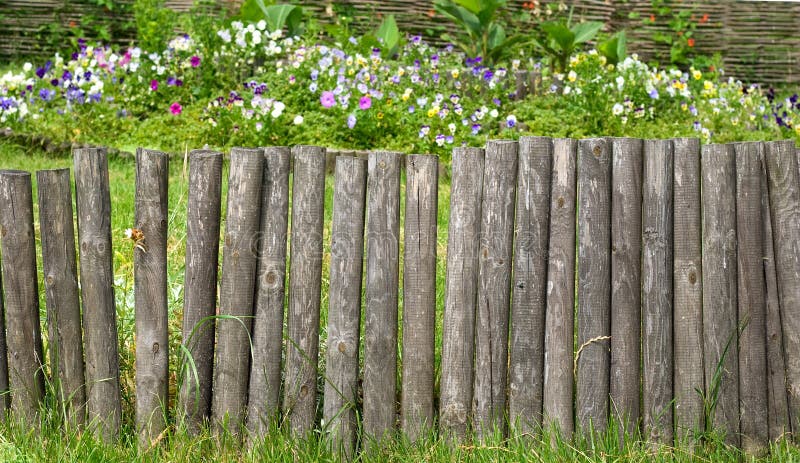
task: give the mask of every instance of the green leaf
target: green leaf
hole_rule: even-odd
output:
[[[470,34],[475,37],[481,36],[481,30],[482,30],[480,21],[478,17],[467,9],[447,0],[443,0],[434,4],[435,10],[440,13],[451,18],[455,22],[464,28]]]
[[[483,8],[481,0],[455,0],[456,4],[464,8],[477,15]]]
[[[375,34],[376,38],[382,41],[387,54],[392,55],[396,50],[400,42],[401,35],[395,19],[394,15],[388,15],[383,21]]]
[[[598,44],[597,48],[600,54],[605,57],[610,64],[617,64],[624,59],[626,52],[626,36],[624,31],[620,31],[608,39]]]
[[[579,44],[584,43],[593,39],[604,25],[602,22],[592,21],[577,24],[571,29],[575,36],[575,44]]]
[[[574,32],[561,23],[555,22],[546,22],[541,25],[541,27],[555,43],[559,46],[562,51],[570,53],[574,46],[576,37]]]
[[[498,24],[493,24],[489,31],[488,38],[488,47],[490,51],[498,47],[506,41],[506,34],[504,29],[502,25]]]
[[[282,29],[287,26],[290,35],[295,35],[298,31],[299,26],[302,21],[302,9],[296,5],[286,4],[278,4],[269,6],[264,9],[266,19],[270,31]],[[262,0],[256,0],[261,4],[263,4]]]

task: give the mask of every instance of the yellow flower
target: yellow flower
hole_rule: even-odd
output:
[[[451,73],[452,78],[457,79],[459,78],[460,73],[458,69],[453,69],[452,68]]]
[[[383,119],[384,115],[383,112],[378,112],[376,116],[378,120],[379,120]]]
[[[702,77],[702,73],[698,70],[692,70],[692,75],[695,80],[700,80]]]
[[[400,67],[402,68],[399,68],[397,72],[399,76],[403,77],[402,76],[406,73],[405,72],[404,68]]]
[[[575,71],[570,71],[568,74],[567,78],[569,82],[575,82],[577,78],[577,73],[576,75]]]
[[[391,107],[393,103],[393,100],[390,98],[389,97],[386,101],[386,105],[387,107]],[[381,114],[382,116],[382,113]]]
[[[797,125],[795,128],[796,133],[799,135],[800,135],[800,125]],[[754,119],[754,116],[750,116],[753,117]]]
[[[714,88],[714,83],[708,80],[705,80],[703,84],[705,90],[710,90]]]
[[[613,71],[615,69],[615,65],[613,64],[609,64],[606,68],[609,72]]]
[[[434,117],[439,111],[439,108],[436,106],[432,107],[427,111],[427,116],[430,118]]]
[[[687,111],[688,109],[688,105],[686,103],[682,103],[681,105],[681,109],[684,111]]]

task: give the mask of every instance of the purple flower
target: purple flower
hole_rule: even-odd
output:
[[[415,106],[411,105],[410,107],[409,105],[408,112],[410,113],[414,113],[415,111]]]
[[[695,116],[697,116],[698,112],[697,108],[694,105],[690,105],[689,108],[690,113]]]
[[[649,97],[652,99],[657,99],[659,98],[659,94],[657,90],[655,88],[648,92]]]
[[[483,73],[483,79],[486,81],[490,81],[492,78],[494,74],[492,71],[487,69]]]
[[[177,79],[175,77],[171,76],[170,75],[167,79],[167,82],[166,82],[168,86],[172,86],[176,85],[176,83]],[[156,86],[156,91],[157,89],[157,84]]]
[[[471,130],[473,135],[477,135],[479,132],[481,128],[481,125],[476,123],[472,125]]]
[[[177,79],[175,82],[175,85],[179,87],[183,86],[183,81],[181,79]]]
[[[91,102],[100,102],[102,98],[102,97],[101,93],[90,94],[89,97]]]
[[[693,127],[695,131],[699,131],[701,129],[701,125],[699,121],[694,121],[693,126]]]
[[[86,71],[83,76],[84,80],[89,81],[91,79],[92,75],[91,71]]]
[[[356,124],[357,120],[355,115],[354,114],[350,114],[347,119],[347,122],[346,122],[349,129],[353,129]]]
[[[493,98],[493,103],[497,106],[501,106],[501,100],[497,98]]]
[[[359,99],[359,109],[364,110],[368,110],[371,106],[371,99],[367,94]]]
[[[157,80],[153,79],[150,84],[151,91],[157,91],[158,89],[159,84]]]
[[[320,101],[323,107],[328,108],[333,107],[336,103],[335,96],[333,92],[329,91],[324,91],[320,97]]]
[[[62,80],[69,80],[72,78],[72,74],[67,70],[65,70],[62,75]]]
[[[197,67],[199,66],[201,61],[200,57],[195,55],[190,58],[190,62],[191,66],[196,68]]]
[[[318,78],[319,74],[318,70],[315,69],[311,71],[310,76],[310,77],[312,81],[316,81]]]
[[[47,89],[45,88],[40,90],[39,95],[42,101],[48,102],[52,100],[55,95],[55,91],[53,90]]]
[[[7,110],[11,108],[16,106],[16,104],[15,100],[11,98],[1,97],[0,98],[0,109]]]
[[[52,79],[50,82],[52,86],[58,86],[59,84],[59,80],[57,79]]]

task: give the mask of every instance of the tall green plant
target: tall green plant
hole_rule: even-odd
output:
[[[594,39],[603,26],[603,22],[591,21],[572,24],[572,10],[569,15],[565,18],[544,22],[539,27],[539,32],[534,40],[537,47],[547,54],[550,58],[551,70],[558,72],[565,72],[569,59],[577,50],[579,46]]]
[[[135,0],[133,7],[134,18],[136,26],[137,37],[140,45],[144,50],[151,51],[161,51],[165,49],[167,44],[175,35],[175,29],[178,19],[177,15],[173,10],[166,8],[164,0]]]
[[[248,0],[243,3],[240,11],[242,20],[256,22],[260,20],[265,20],[270,31],[281,30],[286,29],[288,36],[301,36],[305,30],[303,10],[300,6],[286,3],[272,4],[268,1],[260,0]]]
[[[460,48],[470,57],[482,57],[487,63],[495,63],[508,52],[511,46],[523,40],[524,36],[518,35],[508,37],[505,27],[497,14],[499,9],[506,5],[507,0],[435,0],[434,9],[448,18],[463,29],[464,34],[458,36],[444,35],[445,39],[450,41]]]

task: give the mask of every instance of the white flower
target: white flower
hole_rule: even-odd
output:
[[[261,31],[264,31],[266,27],[266,21],[262,19],[256,25],[257,29]]]
[[[490,117],[495,118],[497,118],[499,114],[498,110],[496,109],[492,109],[489,113]]]
[[[278,101],[276,101],[273,105],[273,110],[272,108],[271,116],[274,118],[278,118],[283,112],[285,108],[285,106],[282,102]]]
[[[222,29],[217,32],[217,35],[226,43],[230,43],[232,38],[231,33],[226,29]]]
[[[454,123],[450,123],[448,126],[448,128],[451,134],[455,134],[456,130],[456,126]]]
[[[293,119],[293,123],[296,125],[301,125],[304,121],[304,119],[302,115],[298,115]]]
[[[566,95],[570,94],[572,90],[573,89],[569,86],[565,86],[563,90],[563,94]]]
[[[616,116],[623,114],[624,108],[620,103],[616,103],[613,107],[612,110],[612,114]]]
[[[23,66],[23,71],[25,72],[29,72],[32,68],[32,64],[29,62],[25,62]]]
[[[624,88],[625,82],[625,80],[623,76],[618,76],[616,79],[617,88],[620,92]]]

